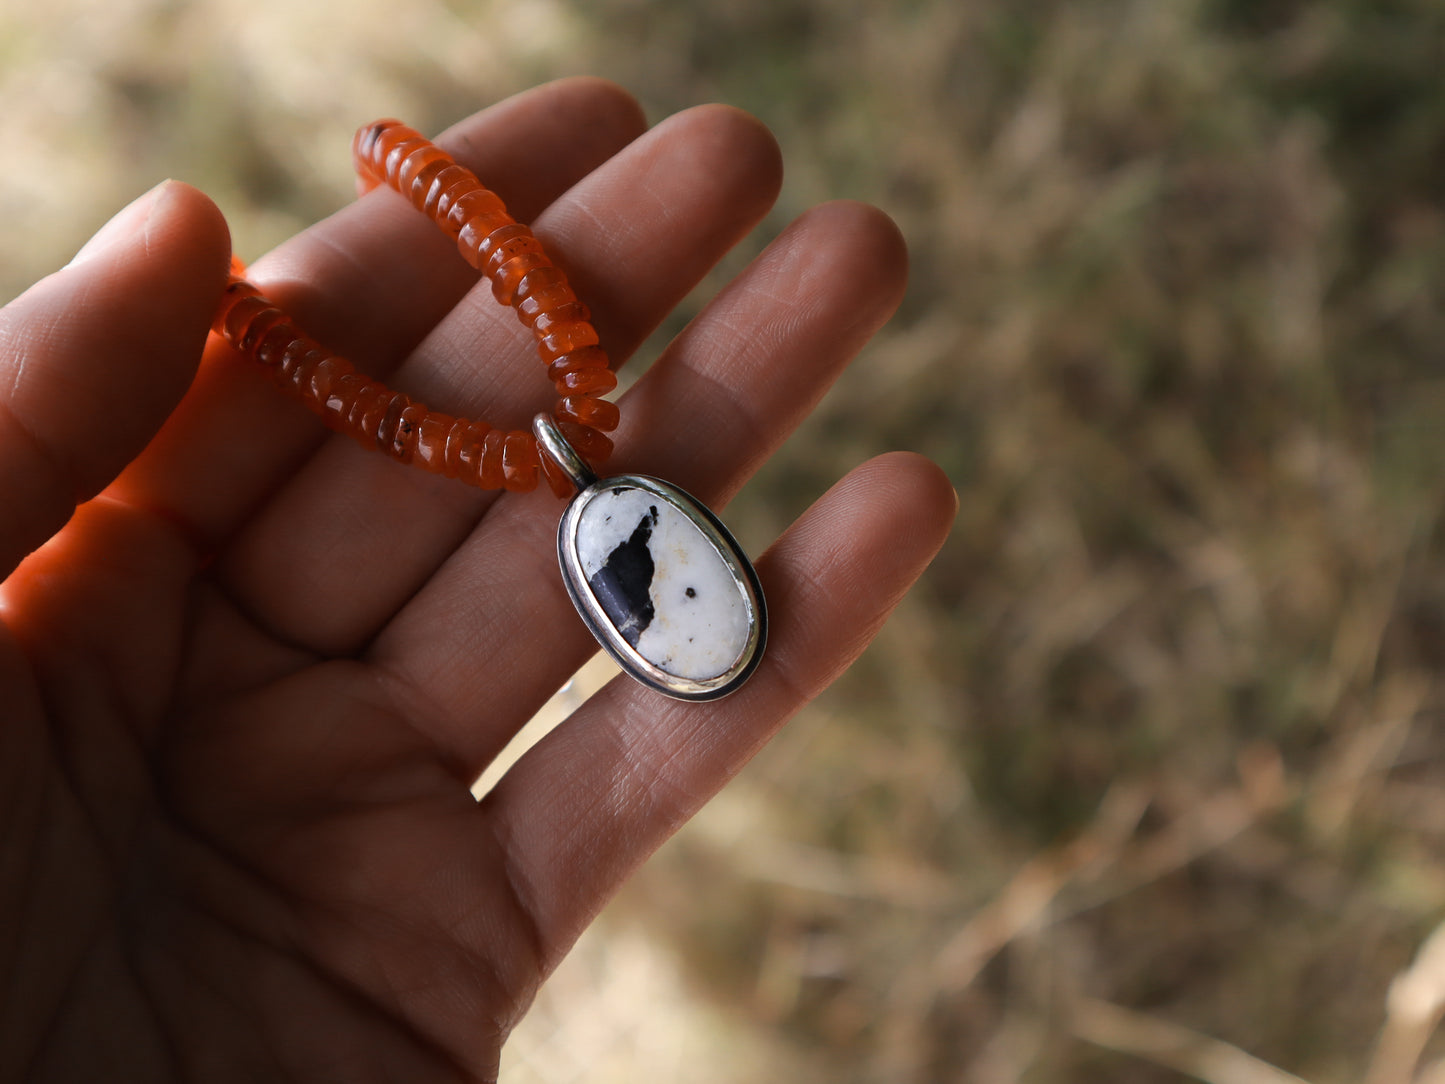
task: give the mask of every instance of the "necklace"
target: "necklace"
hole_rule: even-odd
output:
[[[557,549],[564,584],[586,626],[626,673],[651,688],[683,700],[712,700],[738,689],[759,663],[766,643],[766,608],[758,577],[742,549],[713,513],[686,492],[660,479],[630,474],[599,478],[594,469],[613,451],[609,434],[619,424],[618,406],[601,398],[617,384],[587,310],[529,228],[511,218],[501,200],[443,150],[398,121],[385,120],[360,128],[353,143],[353,159],[365,190],[385,182],[456,240],[462,256],[487,278],[499,303],[513,307],[535,337],[540,357],[560,396],[551,414],[537,414],[531,432],[498,430],[487,423],[437,412],[365,375],[309,337],[244,277],[244,267],[236,259],[213,327],[231,346],[271,371],[275,381],[333,428],[392,458],[485,489],[526,492],[544,481],[559,498],[571,498],[558,526]]]

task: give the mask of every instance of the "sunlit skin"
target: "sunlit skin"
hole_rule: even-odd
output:
[[[531,714],[596,649],[562,589],[551,543],[561,505],[549,492],[490,494],[401,465],[331,433],[207,331],[227,278],[230,239],[219,211],[199,191],[171,182],[129,206],[82,254],[0,312],[0,562],[4,563],[0,743],[0,1080],[493,1080],[502,1043],[541,983],[619,883],[858,654],[943,541],[956,505],[949,483],[932,463],[898,452],[861,465],[816,502],[757,562],[771,616],[769,653],[747,687],[714,705],[675,702],[619,678],[528,753],[480,803],[468,785]],[[604,347],[620,364],[729,247],[762,219],[780,185],[779,150],[758,122],[723,106],[688,110],[647,131],[636,104],[611,84],[575,79],[530,91],[469,118],[438,139],[533,227],[590,307]],[[728,286],[622,399],[612,467],[660,474],[718,507],[773,451],[900,301],[907,259],[896,228],[875,208],[839,202],[803,214]],[[254,262],[249,275],[309,332],[365,371],[438,408],[522,425],[550,394],[529,336],[437,230],[395,193],[380,189]]]

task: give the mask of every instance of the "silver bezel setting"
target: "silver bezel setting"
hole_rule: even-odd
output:
[[[621,475],[593,482],[575,496],[563,514],[558,531],[558,556],[564,583],[578,611],[598,642],[627,673],[641,683],[675,698],[692,701],[709,701],[728,695],[742,685],[760,662],[768,634],[765,602],[756,572],[733,536],[711,511],[686,492],[659,479],[638,475]],[[665,672],[640,655],[618,632],[597,601],[583,575],[577,547],[577,530],[583,512],[595,496],[619,488],[637,489],[648,493],[683,513],[718,552],[748,604],[748,636],[740,656],[726,672],[705,680],[686,679]]]

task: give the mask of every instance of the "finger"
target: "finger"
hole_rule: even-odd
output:
[[[805,416],[848,361],[892,312],[901,297],[906,271],[906,254],[895,226],[880,212],[860,204],[842,203],[817,208],[797,221],[700,315],[621,402],[626,420],[615,468],[662,475],[711,504],[727,498]],[[455,761],[479,773],[511,736],[517,720],[525,720],[596,649],[563,590],[556,562],[555,536],[558,512],[554,502],[501,500],[457,553],[377,637],[368,657],[415,702],[427,705],[414,721]]]
[[[404,358],[466,291],[476,278],[444,236],[395,193],[380,189],[295,238],[252,267],[252,277],[313,336],[373,374],[384,374]],[[262,375],[214,338],[191,393],[126,479],[139,498],[166,511],[213,545],[228,535],[250,510],[326,438],[312,415],[283,397]],[[637,104],[618,87],[597,79],[571,79],[534,89],[472,116],[438,139],[496,189],[524,220],[533,216],[634,137],[645,127]]]
[[[369,640],[462,540],[490,499],[465,486],[396,464],[337,436],[251,522],[220,564],[230,595],[266,627],[293,643],[332,653],[348,651]],[[615,363],[622,361],[723,255],[767,213],[781,181],[777,145],[759,122],[731,108],[705,107],[677,115],[640,139],[576,186],[537,221],[537,233],[580,284],[591,282],[595,293],[584,293]],[[510,310],[498,305],[485,284],[474,291],[396,374],[393,383],[426,402],[512,428],[527,428],[534,410],[550,405],[551,390],[524,329]],[[503,343],[485,362],[474,343]]]
[[[168,180],[119,213],[69,266],[44,279],[0,312],[0,509],[0,578],[65,524],[77,504],[98,492],[143,448],[181,398],[192,378],[224,281],[229,248],[228,230],[217,208],[196,189]]]
[[[769,600],[770,638],[766,662],[742,690],[711,705],[670,701],[623,678],[616,679],[522,758],[483,802],[493,836],[504,840],[513,889],[532,918],[545,968],[552,967],[623,879],[733,776],[781,725],[855,659],[944,542],[958,504],[948,481],[936,465],[902,452],[869,462],[827,493],[757,564]]]

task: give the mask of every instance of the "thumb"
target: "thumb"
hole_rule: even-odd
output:
[[[167,180],[121,211],[65,266],[0,310],[0,509],[0,579],[65,524],[77,504],[103,489],[148,442],[187,389],[200,358],[210,321],[224,286],[230,247],[228,230],[218,208],[197,189]]]

